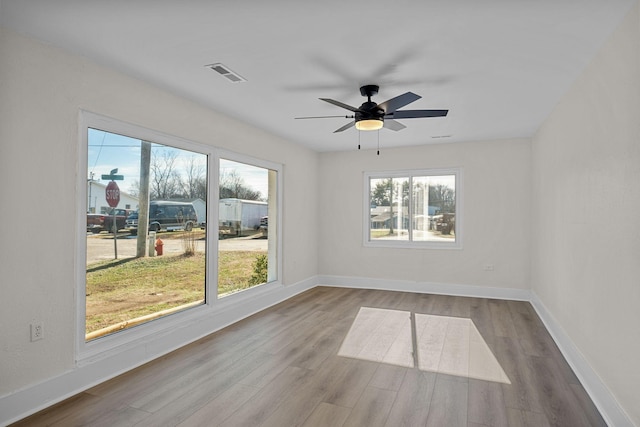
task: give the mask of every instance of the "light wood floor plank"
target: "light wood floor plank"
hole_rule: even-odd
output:
[[[468,382],[456,380],[454,377],[438,374],[436,380],[428,416],[426,426],[429,427],[439,427],[444,426],[451,427],[467,427],[468,401]]]
[[[551,427],[544,415],[540,413],[533,412],[510,408],[507,408],[508,420],[510,427]]]
[[[236,384],[212,400],[207,404],[195,412],[179,424],[180,427],[191,427],[206,426],[213,427],[218,426],[240,408],[249,402],[260,389],[255,387],[248,386],[241,384]]]
[[[411,369],[406,372],[400,388],[398,389],[396,398],[386,422],[386,427],[405,427],[422,426],[426,425],[436,380],[437,374],[421,371],[417,369]]]
[[[497,300],[489,300],[489,306],[491,318],[494,329],[494,334],[498,337],[506,337],[517,338],[518,334],[513,324],[513,320],[511,314],[511,312],[508,307],[503,301]]]
[[[591,425],[584,411],[581,407],[569,385],[563,379],[559,369],[552,358],[530,357],[531,365],[536,372],[534,385],[539,394],[543,411],[552,426],[574,427]]]
[[[484,298],[478,298],[471,301],[470,306],[470,318],[486,342],[492,344],[495,342],[495,335],[489,307],[489,300]]]
[[[228,426],[259,426],[266,420],[289,395],[293,389],[311,375],[311,371],[295,367],[288,367],[270,383],[253,396],[248,404],[242,406],[221,423],[221,425]]]
[[[395,391],[399,391],[404,381],[405,375],[410,370],[405,367],[382,363],[378,366],[374,375],[369,384],[371,386]]]
[[[384,426],[390,410],[395,399],[397,393],[393,391],[371,387],[367,387],[364,391],[347,419],[343,425],[346,427],[360,427],[365,426],[369,427]]]
[[[329,426],[336,427],[341,427],[351,412],[351,408],[346,408],[335,405],[329,404],[325,402],[321,402],[315,409],[303,425],[303,427],[325,427]]]
[[[505,405],[509,408],[517,409],[534,412],[542,412],[542,404],[540,403],[539,394],[531,385],[535,380],[535,372],[529,365],[529,360],[527,356],[523,354],[516,339],[500,337],[496,339],[494,350],[497,359],[503,368],[510,381],[510,384],[502,384]]]
[[[161,395],[162,407],[155,403],[151,406],[156,408],[151,416],[146,418],[137,425],[141,427],[153,427],[164,424],[176,425],[188,418],[234,385],[245,376],[250,367],[258,365],[270,355],[260,352],[254,352],[239,360],[237,365],[224,371],[219,371],[203,377],[194,384],[190,384],[183,390],[177,391],[171,388],[163,390],[165,394]]]
[[[470,379],[469,382],[468,408],[468,419],[470,423],[476,423],[480,425],[484,425],[496,427],[507,427],[509,426],[507,409],[504,402],[502,387],[500,383]]]
[[[323,396],[322,392],[326,387],[329,380],[326,376],[321,377],[315,373],[311,373],[306,377],[306,381],[293,385],[290,390],[283,393],[283,398],[269,415],[259,424],[263,427],[275,427],[288,426],[295,427],[300,426],[304,423],[321,401]]]
[[[331,389],[328,389],[323,401],[345,407],[354,407],[362,393],[371,380],[377,369],[378,364],[374,362],[343,358],[336,358],[335,363],[336,367],[331,369],[327,374],[334,379]]]

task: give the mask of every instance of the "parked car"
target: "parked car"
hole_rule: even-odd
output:
[[[443,213],[445,214],[437,215],[433,216],[433,220],[435,221],[435,229],[440,232],[444,235],[450,235],[452,230],[455,232],[455,214],[451,213]]]
[[[103,231],[113,232],[113,216],[115,210],[116,218],[116,224],[118,230],[125,228],[127,217],[131,214],[131,210],[115,208],[108,213],[100,214],[87,214],[87,231],[91,231],[93,233],[99,233]]]
[[[194,226],[198,223],[195,209],[191,203],[167,201],[151,201],[149,207],[149,231],[156,231],[167,230],[165,231],[182,230],[191,231]],[[126,218],[126,228],[133,234],[137,234],[138,224],[138,212],[134,212]]]

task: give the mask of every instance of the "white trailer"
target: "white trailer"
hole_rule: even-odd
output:
[[[233,198],[219,199],[219,233],[222,235],[229,235],[240,236],[254,234],[259,230],[261,218],[268,216],[268,206],[267,202],[248,200]]]

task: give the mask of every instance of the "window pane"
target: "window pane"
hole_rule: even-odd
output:
[[[92,340],[205,302],[205,264],[207,177],[207,155],[183,149],[141,140],[96,129],[88,129],[86,296],[86,340]]]
[[[369,183],[370,195],[370,240],[409,240],[409,235],[408,231],[409,225],[409,177],[392,178],[371,178]]]
[[[456,208],[455,185],[455,176],[451,175],[444,176],[418,176],[412,178],[412,196],[413,200],[412,207],[412,236],[414,241],[455,241],[455,216]]]
[[[277,172],[269,169],[225,159],[220,159],[219,194],[220,198],[218,208],[219,217],[218,276],[218,295],[222,297],[258,285],[277,280],[276,257],[276,237],[277,213],[276,208]]]

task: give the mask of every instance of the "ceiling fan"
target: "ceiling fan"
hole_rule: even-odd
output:
[[[375,85],[365,85],[360,88],[361,95],[367,97],[367,101],[357,108],[329,98],[319,98],[324,101],[353,112],[353,115],[335,116],[297,117],[297,119],[334,118],[338,117],[353,118],[353,121],[335,130],[334,133],[345,131],[353,126],[362,131],[377,130],[384,127],[398,132],[407,127],[395,119],[439,117],[447,116],[448,110],[398,110],[401,108],[421,98],[421,96],[408,92],[388,100],[380,104],[373,102],[370,98],[379,92],[379,86]]]

